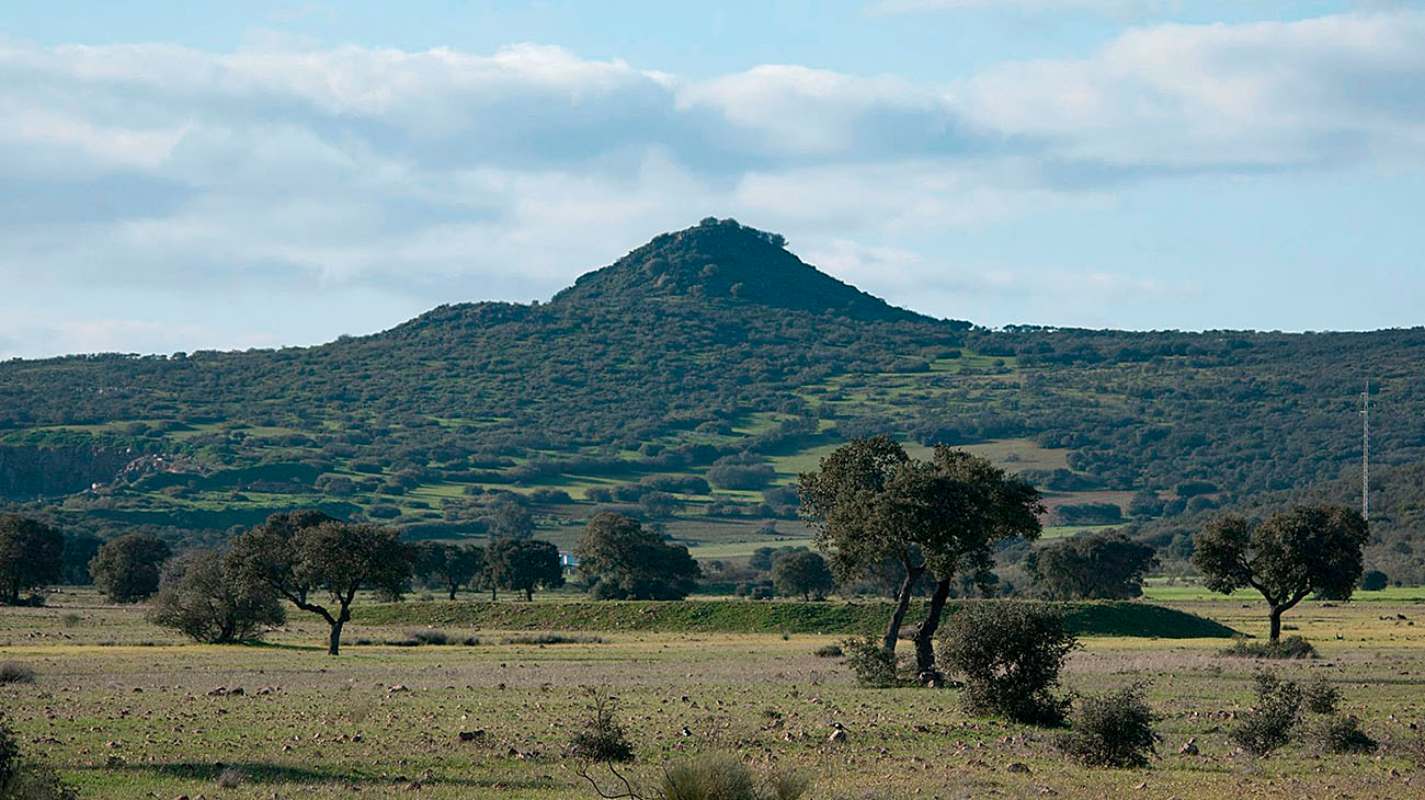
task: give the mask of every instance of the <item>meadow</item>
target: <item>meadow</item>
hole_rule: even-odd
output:
[[[542,799],[592,797],[561,753],[585,712],[591,686],[613,693],[637,750],[636,774],[657,776],[663,764],[698,752],[732,752],[755,766],[799,770],[814,778],[813,798],[1119,797],[1170,798],[1271,797],[1425,797],[1425,765],[1411,755],[1425,711],[1425,601],[1418,593],[1343,604],[1307,603],[1287,617],[1288,625],[1317,644],[1321,659],[1271,664],[1291,677],[1325,676],[1343,692],[1342,710],[1359,717],[1384,748],[1371,756],[1322,755],[1303,741],[1264,761],[1239,753],[1226,737],[1232,718],[1249,704],[1251,676],[1264,663],[1219,655],[1229,640],[1218,635],[1183,638],[1089,634],[1070,661],[1064,687],[1085,694],[1146,681],[1162,739],[1150,769],[1090,770],[1067,760],[1053,745],[1054,732],[966,715],[954,690],[857,688],[838,659],[813,654],[845,634],[783,631],[643,629],[553,630],[499,630],[496,618],[450,613],[462,604],[409,602],[399,607],[364,605],[339,659],[323,654],[321,629],[303,614],[261,646],[196,646],[144,621],[142,608],[107,606],[87,590],[55,594],[50,607],[0,612],[0,660],[30,666],[35,682],[0,686],[0,701],[26,749],[47,759],[88,798],[500,797]],[[1249,599],[1184,597],[1164,604],[1238,631],[1261,634],[1263,610]],[[454,644],[410,646],[415,633],[446,638]],[[529,612],[510,602],[506,624]],[[1180,752],[1191,739],[1199,753]],[[838,725],[846,741],[831,740]]]

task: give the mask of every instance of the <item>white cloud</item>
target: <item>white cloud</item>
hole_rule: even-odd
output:
[[[0,42],[0,281],[0,312],[42,305],[58,291],[94,292],[176,292],[195,305],[221,295],[280,335],[283,326],[263,304],[267,295],[289,293],[293,302],[323,291],[373,309],[383,295],[403,311],[459,299],[546,297],[584,271],[655,234],[713,213],[780,230],[830,270],[933,312],[922,300],[954,291],[1012,292],[1023,270],[982,269],[976,286],[944,281],[945,262],[920,246],[938,230],[983,228],[1064,209],[1113,208],[1121,183],[1170,175],[1420,162],[1425,133],[1425,14],[1345,14],[1297,23],[1150,27],[1128,31],[1086,59],[1001,64],[948,86],[924,85],[896,76],[857,76],[793,65],[770,65],[692,81],[617,60],[588,60],[555,46],[517,45],[484,56],[445,49],[416,52],[365,48],[257,47],[216,54],[167,45],[42,47]],[[164,346],[188,329],[120,324],[49,335],[0,315],[7,352],[54,352],[53,347],[109,342],[122,349]],[[1153,288],[1107,272],[1063,281],[1140,294]],[[364,329],[341,318],[332,334]]]

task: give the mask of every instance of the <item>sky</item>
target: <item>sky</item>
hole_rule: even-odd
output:
[[[902,307],[985,325],[1032,324],[1139,329],[1360,330],[1425,325],[1425,2],[1234,0],[822,0],[700,3],[250,0],[246,2],[7,0],[0,7],[0,359],[96,352],[164,353],[312,344],[385,329],[440,304],[485,300],[539,301],[653,237],[715,215],[784,234],[802,259]]]

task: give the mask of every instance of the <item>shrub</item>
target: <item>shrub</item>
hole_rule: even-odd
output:
[[[836,644],[828,644],[816,648],[813,653],[816,657],[823,658],[839,658],[844,656],[844,651],[842,647]]]
[[[942,635],[941,654],[947,664],[965,679],[964,702],[971,712],[999,714],[1019,722],[1043,725],[1057,725],[1063,723],[1068,702],[1052,695],[1067,655],[1078,646],[1077,639],[1066,629],[1060,612],[1040,604],[1005,601],[987,601],[968,604],[949,617]]]
[[[64,784],[47,764],[24,758],[14,734],[4,722],[0,720],[0,796],[8,800],[74,800],[77,796],[73,789]]]
[[[631,762],[634,758],[634,751],[620,722],[616,719],[617,699],[604,695],[595,695],[590,708],[591,714],[572,738],[568,750],[570,756],[588,764],[614,764]]]
[[[261,638],[265,626],[281,625],[285,620],[285,610],[275,593],[266,584],[225,569],[223,557],[215,551],[193,551],[169,563],[165,569],[159,591],[148,617],[154,624],[178,630],[196,641],[208,643],[228,643],[254,641]]]
[[[1303,693],[1299,685],[1292,681],[1280,679],[1271,673],[1263,671],[1255,675],[1256,705],[1243,716],[1238,724],[1229,734],[1231,740],[1253,755],[1263,758],[1289,742],[1293,731],[1300,719]]]
[[[0,790],[6,789],[20,768],[20,752],[19,745],[13,733],[4,722],[0,720]]]
[[[798,776],[787,774],[774,774],[762,780],[738,760],[726,755],[703,755],[666,768],[660,787],[658,796],[665,800],[797,800],[809,789],[809,781]]]
[[[895,655],[886,653],[880,642],[870,636],[858,639],[848,639],[842,643],[841,648],[845,654],[845,662],[852,671],[858,685],[869,688],[890,688],[900,684]]]
[[[1303,697],[1307,710],[1316,714],[1334,714],[1341,697],[1340,691],[1323,676],[1318,676],[1303,687]]]
[[[541,645],[582,644],[601,644],[605,641],[598,636],[562,634],[558,633],[541,633],[537,634],[526,634],[507,637],[502,642],[507,645]]]
[[[1059,747],[1084,765],[1125,768],[1146,766],[1154,749],[1153,714],[1145,699],[1143,685],[1134,685],[1101,696],[1086,698],[1073,716],[1071,732],[1059,740]]]
[[[442,646],[450,644],[451,640],[448,634],[442,631],[425,629],[420,629],[408,632],[408,639],[420,645],[429,645]]]
[[[1317,649],[1301,636],[1290,636],[1275,642],[1255,642],[1240,638],[1231,646],[1220,652],[1223,656],[1285,660],[1298,659],[1314,659],[1318,657]]]
[[[27,665],[14,662],[7,662],[0,665],[0,685],[21,684],[33,683],[36,677],[33,669]]]
[[[1360,587],[1365,591],[1381,591],[1387,588],[1389,581],[1387,574],[1379,570],[1370,570],[1365,572],[1362,576]]]
[[[1312,734],[1316,746],[1321,752],[1337,754],[1358,754],[1375,752],[1378,748],[1378,742],[1360,729],[1358,720],[1353,716],[1331,716],[1314,728]]]

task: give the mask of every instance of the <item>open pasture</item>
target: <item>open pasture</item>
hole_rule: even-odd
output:
[[[1066,688],[1085,694],[1146,680],[1163,740],[1148,770],[1091,770],[1070,763],[1053,746],[1054,732],[967,716],[954,690],[857,689],[839,660],[812,654],[837,636],[767,633],[572,633],[551,644],[525,633],[442,626],[454,646],[402,646],[415,626],[353,624],[345,656],[332,660],[319,647],[323,632],[302,615],[260,647],[193,646],[145,622],[140,609],[98,605],[89,594],[58,596],[56,608],[7,610],[0,617],[0,659],[31,666],[36,682],[0,687],[0,697],[26,748],[47,758],[88,797],[127,798],[590,797],[560,754],[588,702],[584,687],[601,687],[617,696],[644,775],[657,775],[660,763],[699,751],[734,751],[753,764],[792,767],[815,777],[814,798],[1133,797],[1157,798],[1425,796],[1425,777],[1405,751],[1425,708],[1425,604],[1404,601],[1302,606],[1287,622],[1320,646],[1322,659],[1274,665],[1291,676],[1325,675],[1344,692],[1343,711],[1357,715],[1386,748],[1374,756],[1317,755],[1303,743],[1261,762],[1236,752],[1225,736],[1232,715],[1246,706],[1256,662],[1217,655],[1226,640],[1091,636],[1071,659]],[[1262,627],[1261,608],[1233,599],[1188,601],[1177,606],[1248,632]],[[829,740],[838,723],[848,732],[845,743]],[[1200,755],[1178,752],[1192,738]]]

